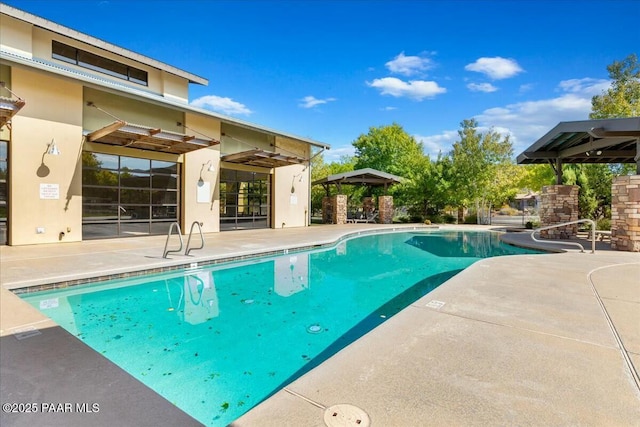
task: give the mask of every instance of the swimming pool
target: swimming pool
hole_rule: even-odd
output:
[[[496,233],[431,231],[376,234],[343,240],[333,247],[235,263],[74,287],[60,290],[20,295],[73,334],[201,422],[210,426],[226,425],[268,396],[372,329],[477,260],[492,256],[534,252],[502,244]]]

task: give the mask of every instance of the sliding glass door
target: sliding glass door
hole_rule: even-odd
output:
[[[222,169],[221,173],[220,186],[220,231],[231,230],[265,228],[270,227],[270,174],[263,173]]]
[[[107,154],[83,152],[83,239],[91,239],[159,234],[166,234],[171,223],[179,220],[179,165],[174,162],[160,161]]]

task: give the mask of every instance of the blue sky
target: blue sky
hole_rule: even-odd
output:
[[[324,155],[327,162],[353,153],[352,142],[371,127],[397,123],[425,145],[425,152],[435,158],[438,152],[448,153],[463,119],[475,118],[482,128],[510,133],[516,155],[561,121],[588,119],[592,96],[601,93],[609,84],[606,66],[640,50],[640,0],[430,1],[347,1],[79,0],[2,0],[12,6],[209,79],[209,86],[191,85],[189,102],[204,108],[264,126],[330,144],[333,148]]]

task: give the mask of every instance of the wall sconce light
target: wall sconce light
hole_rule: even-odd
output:
[[[201,187],[204,182],[202,175],[205,170],[205,166],[206,168],[208,164],[208,168],[206,170],[208,172],[215,172],[215,168],[212,162],[212,160],[208,160],[207,162],[203,163],[201,169],[199,178],[198,183],[199,187],[200,185]]]
[[[56,156],[61,154],[60,150],[59,150],[55,141],[55,139],[52,139],[51,143],[48,144],[48,147],[46,152],[47,154]]]
[[[292,179],[291,193],[295,193],[295,181],[299,176],[298,182],[303,182],[304,175],[301,173],[294,175]]]
[[[200,176],[202,176],[202,174],[206,166],[209,165],[207,169],[207,172],[215,172],[215,168],[211,160],[206,161],[208,162],[203,163],[200,173]]]

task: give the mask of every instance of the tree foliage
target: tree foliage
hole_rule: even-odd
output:
[[[628,55],[623,61],[615,61],[606,67],[612,80],[611,87],[599,95],[592,97],[592,111],[589,117],[592,119],[615,118],[630,117],[640,116],[640,66],[636,53]]]
[[[368,134],[361,134],[352,144],[355,149],[356,164],[354,169],[370,168],[400,176],[404,178],[411,179],[418,170],[418,166],[424,156],[422,144],[416,141],[414,137],[410,135],[397,123],[390,125],[370,128]]]
[[[461,122],[461,128],[458,132],[459,140],[453,144],[453,149],[450,154],[452,163],[449,176],[450,188],[449,197],[452,203],[460,207],[468,207],[475,204],[478,211],[490,208],[491,204],[504,188],[513,184],[510,176],[504,176],[503,170],[514,163],[512,162],[513,148],[508,136],[503,137],[493,130],[483,133],[478,130],[478,125],[475,119],[468,119]]]

